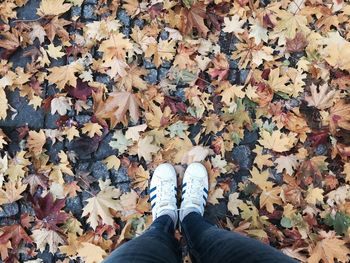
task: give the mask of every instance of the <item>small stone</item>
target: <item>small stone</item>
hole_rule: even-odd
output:
[[[100,179],[105,180],[109,178],[109,172],[107,166],[101,161],[97,161],[93,163],[91,167],[92,176],[96,178],[96,179]]]
[[[95,13],[95,7],[92,5],[85,5],[83,8],[83,18],[87,20],[97,20],[97,17]]]
[[[230,185],[230,194],[235,193],[233,192],[237,192],[238,185],[236,181],[233,179],[232,178]]]
[[[8,100],[8,104],[13,106],[17,111],[17,115],[12,119],[12,115],[11,111],[8,111],[8,117],[4,120],[0,120],[0,127],[4,128],[8,127],[12,129],[19,127],[24,127],[27,123],[30,129],[39,129],[43,128],[44,124],[44,111],[40,107],[37,111],[31,106],[29,105],[26,97],[21,97],[18,90],[13,91],[6,91],[6,95]]]
[[[228,81],[229,79],[230,84],[235,85],[233,84],[238,84],[238,75],[237,70],[233,69],[230,69],[229,72]]]
[[[47,129],[57,129],[58,127],[57,122],[60,117],[61,116],[57,114],[57,113],[53,115],[52,116],[51,112],[46,112],[45,121],[44,127]]]
[[[240,168],[248,169],[249,170],[251,168],[252,164],[251,156],[251,152],[250,148],[246,145],[239,145],[234,148],[232,152],[232,157],[234,161],[238,164]]]
[[[147,69],[152,69],[156,68],[155,64],[148,59],[144,58],[143,61],[143,67],[145,67]]]
[[[66,56],[63,56],[63,57],[56,59],[51,59],[51,63],[50,66],[53,67],[57,67],[62,66],[67,64]]]
[[[260,5],[261,3],[262,7],[265,7],[270,4],[271,0],[260,0]]]
[[[232,69],[237,69],[238,68],[238,64],[237,60],[231,59],[229,61],[229,68]]]
[[[91,5],[97,4],[97,0],[85,0],[84,3],[85,4],[93,4]]]
[[[117,15],[117,17],[120,21],[120,22],[126,26],[130,26],[130,21],[131,21],[130,17],[125,10],[121,9],[120,9]]]
[[[144,26],[145,22],[143,19],[138,19],[134,20],[134,25],[139,27],[141,30]]]
[[[228,34],[224,32],[220,32],[219,38],[219,42],[220,48],[222,53],[229,54],[230,44],[229,38]]]
[[[169,32],[165,30],[162,30],[161,34],[160,32],[160,38],[163,40],[167,40],[169,37]]]
[[[17,15],[17,19],[26,20],[34,20],[39,18],[39,16],[37,14],[37,9],[38,9],[40,5],[40,1],[34,0],[29,0],[25,5],[16,9]],[[3,2],[5,1],[0,1]]]
[[[43,263],[44,262],[55,262],[54,255],[48,251],[48,248],[47,248],[42,252],[39,251],[37,255],[37,259],[41,259]]]
[[[89,115],[77,115],[76,114],[75,119],[79,125],[83,125],[89,122],[90,122],[91,118],[91,116]]]
[[[317,146],[315,150],[315,154],[318,155],[325,155],[327,154],[327,150],[328,150],[326,145],[322,144],[321,144],[317,145]]]
[[[82,10],[81,6],[74,6],[70,9],[71,11],[71,17],[80,17],[81,15]]]
[[[237,171],[234,175],[235,181],[238,183],[245,181],[247,181],[245,180],[251,176],[250,174],[250,171],[247,169],[241,169]]]
[[[126,168],[122,166],[117,170],[113,169],[111,169],[111,179],[114,185],[116,184],[123,183],[128,183],[130,182],[130,178],[127,173],[127,168]]]
[[[160,69],[159,67],[158,74],[158,80],[160,81],[165,78],[167,77],[167,72],[168,74],[169,70],[170,69],[166,68],[161,67]]]
[[[121,31],[126,37],[130,37],[129,36],[131,32],[131,31],[130,27],[123,27]]]
[[[170,68],[172,66],[172,62],[168,60],[164,60],[161,65],[161,67],[166,68]]]
[[[109,144],[114,134],[110,133],[106,135],[100,143],[98,148],[96,152],[94,153],[95,159],[100,160],[107,158],[108,156],[115,155],[117,154],[117,150],[112,148]]]
[[[239,71],[239,77],[241,86],[242,85],[244,85],[247,79],[248,75],[250,71],[249,69],[243,69]]]
[[[35,212],[33,208],[30,204],[29,202],[24,202],[22,203],[21,201],[20,205],[20,209],[22,215],[23,214],[33,215],[31,216],[35,215]]]
[[[145,75],[145,80],[150,84],[156,84],[158,81],[158,73],[157,69],[151,69],[150,68],[149,73],[146,77]]]
[[[108,86],[111,84],[111,80],[109,76],[108,75],[100,74],[96,76],[96,82],[99,82],[104,84]]]
[[[58,153],[62,150],[64,149],[64,143],[56,140],[56,141],[53,145],[50,138],[49,140],[48,138],[47,143],[47,152],[50,158],[50,162],[56,163],[59,162]]]
[[[72,212],[73,215],[77,217],[77,216],[80,217],[82,212],[83,207],[82,204],[81,200],[80,200],[79,196],[76,196],[72,198],[67,198],[66,201],[65,211],[68,212]]]
[[[0,217],[10,217],[15,215],[18,214],[19,211],[19,207],[17,203],[16,202],[12,202],[14,203],[5,204],[1,206],[3,210],[0,211]]]
[[[272,174],[273,178],[278,185],[282,185],[284,181],[283,180],[283,173],[278,173],[276,169],[270,169],[270,170]]]
[[[90,164],[87,162],[79,162],[76,169],[78,170],[76,171],[87,172],[89,168],[89,166]]]
[[[174,93],[175,96],[179,98],[184,102],[187,100],[185,93],[185,91],[184,87],[183,87],[179,85],[176,88],[176,89]]]
[[[256,142],[257,141],[259,136],[257,131],[256,130],[248,131],[250,130],[245,130],[243,140],[239,143],[242,145],[248,145],[255,146]]]
[[[117,188],[121,190],[123,194],[124,193],[130,192],[130,182],[126,183],[118,183],[114,186]]]

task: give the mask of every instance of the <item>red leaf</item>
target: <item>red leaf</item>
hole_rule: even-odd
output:
[[[181,99],[173,97],[167,96],[165,96],[163,105],[162,106],[163,110],[165,106],[169,106],[173,114],[175,114],[179,112],[185,113],[187,111],[187,107],[181,100]]]
[[[77,85],[76,87],[70,86],[67,87],[68,94],[71,95],[71,96],[81,100],[86,101],[89,96],[91,96],[92,92],[92,88],[89,86],[87,82],[83,82],[82,80],[78,79],[77,81]]]
[[[57,225],[65,222],[70,216],[70,215],[65,212],[60,210],[65,206],[65,199],[57,199],[54,201],[52,194],[48,193],[45,197],[33,197],[33,208],[35,212],[37,218],[42,221],[38,224],[55,231],[59,231],[59,227]]]

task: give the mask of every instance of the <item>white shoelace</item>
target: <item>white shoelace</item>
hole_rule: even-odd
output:
[[[172,186],[172,181],[168,180],[165,180],[160,182],[161,185],[160,186],[161,191],[159,193],[159,198],[160,206],[169,204],[173,202],[173,199],[175,199],[175,190],[173,184]]]
[[[201,179],[195,178],[191,178],[190,182],[188,182],[186,187],[185,190],[186,191],[185,193],[186,197],[188,194],[188,199],[195,204],[199,205],[203,202],[201,202],[203,194],[203,187],[201,183]]]

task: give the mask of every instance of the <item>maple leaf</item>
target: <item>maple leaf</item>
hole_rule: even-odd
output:
[[[24,183],[29,185],[31,195],[34,195],[38,187],[39,186],[40,186],[44,189],[47,189],[48,183],[48,178],[41,174],[31,174],[27,176],[23,179],[23,181]]]
[[[279,196],[281,193],[281,188],[279,187],[275,187],[271,189],[264,189],[260,196],[260,208],[266,207],[266,209],[269,213],[273,213],[274,209],[274,206],[272,205],[276,204],[281,205],[282,203],[281,197]]]
[[[94,108],[94,113],[97,118],[106,119],[111,119],[111,127],[115,127],[117,123],[122,122],[124,119],[127,112],[129,112],[131,119],[135,122],[137,122],[139,118],[139,109],[140,103],[137,98],[133,93],[122,91],[124,92],[112,92],[105,102],[101,100],[99,96],[94,93],[94,101],[95,99]]]
[[[29,150],[37,154],[39,154],[42,152],[44,144],[46,143],[46,138],[45,134],[41,129],[39,132],[31,131],[29,131],[28,141],[27,142]]]
[[[268,179],[270,174],[268,169],[261,172],[255,167],[254,166],[250,172],[252,176],[251,180],[250,178],[249,180],[258,186],[262,189],[270,189],[273,187],[273,183],[266,180]]]
[[[102,130],[101,132],[102,126],[97,123],[88,122],[90,123],[85,123],[83,128],[82,129],[82,133],[87,133],[90,138],[94,137],[95,135],[100,136],[102,135]]]
[[[223,194],[224,192],[222,188],[217,188],[212,191],[209,191],[208,202],[214,205],[219,204],[219,200],[217,199],[221,199],[224,198]]]
[[[40,6],[38,10],[37,9],[37,14],[41,16],[57,16],[62,14],[66,12],[71,8],[71,4],[64,3],[64,0],[41,0]]]
[[[32,231],[32,237],[38,249],[42,252],[46,249],[46,245],[50,246],[49,247],[49,252],[53,254],[55,254],[58,250],[59,245],[61,244],[65,244],[66,242],[63,236],[57,232],[52,230],[47,229],[43,228],[45,229],[36,229]]]
[[[120,155],[124,153],[132,143],[131,141],[127,139],[121,130],[116,130],[113,135],[112,139],[109,144],[113,149],[117,149],[118,150],[118,154]],[[117,140],[112,140],[115,139]]]
[[[183,157],[181,163],[185,164],[189,164],[195,162],[200,162],[204,160],[210,153],[210,149],[206,148],[208,147],[198,146],[193,146],[193,148],[186,152]]]
[[[9,108],[8,103],[8,102],[5,91],[4,90],[1,86],[0,89],[0,120],[5,119],[7,116],[7,109]]]
[[[286,93],[290,95],[291,94],[293,94],[293,88],[292,90],[291,86],[287,86],[286,84],[289,80],[289,77],[285,75],[284,75],[280,77],[280,70],[281,69],[277,68],[270,71],[268,83],[271,88],[275,91],[278,92],[278,91]]]
[[[345,244],[346,244],[346,241],[342,240],[335,236],[335,232],[331,231],[330,232],[320,231],[320,236],[322,239],[318,241],[316,245],[312,250],[308,259],[307,263],[319,263],[321,259],[325,263],[334,263],[334,259],[337,259],[337,261],[345,263],[349,261],[349,257],[350,251]]]
[[[270,149],[277,152],[282,152],[289,151],[293,146],[297,139],[291,133],[288,136],[282,133],[278,130],[276,130],[271,133],[265,130],[263,130],[259,133],[261,134],[261,139],[257,141],[264,147],[268,149]]]
[[[50,230],[59,231],[58,225],[63,223],[71,216],[65,212],[60,210],[65,206],[65,199],[58,199],[54,200],[53,194],[49,193],[42,197],[35,197],[32,199],[33,207],[36,217],[40,220],[37,224],[42,226]]]
[[[305,199],[307,203],[315,205],[317,201],[318,202],[323,203],[323,194],[324,190],[320,188],[309,188],[307,192],[307,194],[306,199]]]
[[[69,36],[68,32],[64,29],[64,27],[72,23],[62,18],[59,19],[58,16],[55,16],[50,22],[44,25],[44,28],[48,38],[52,43],[56,35],[60,37],[61,41],[67,41],[69,40]]]
[[[84,69],[82,65],[77,62],[75,62],[68,65],[57,67],[53,67],[48,69],[50,73],[47,77],[47,80],[54,85],[55,83],[59,90],[63,90],[67,84],[68,84],[74,87],[77,85],[77,78],[74,73],[80,72]]]
[[[152,143],[154,140],[153,136],[145,136],[145,137],[139,140],[138,143],[138,148],[137,152],[140,159],[142,157],[144,158],[146,162],[150,162],[152,159],[152,154],[157,153],[160,148],[159,146],[152,144]]]
[[[63,116],[67,114],[67,111],[71,110],[71,99],[66,97],[60,96],[52,99],[51,102],[50,107],[51,105],[51,113],[53,116],[56,112],[60,115]]]
[[[107,254],[104,249],[103,249],[99,246],[86,242],[82,242],[81,245],[81,247],[77,249],[78,256],[80,256],[83,260],[84,258],[84,262],[89,263],[93,263],[102,262],[103,259]]]
[[[150,177],[149,172],[144,169],[141,165],[139,166],[133,164],[132,166],[128,168],[128,176],[132,179],[133,187],[142,191],[146,189],[148,185],[148,181]]]
[[[30,31],[29,35],[32,41],[33,41],[37,38],[39,41],[41,45],[45,40],[46,33],[43,27],[38,23],[33,23],[31,27],[31,33]]]
[[[19,180],[17,183],[12,182],[8,182],[4,185],[6,190],[4,190],[0,188],[0,205],[1,205],[14,202],[22,198],[23,197],[20,193],[24,192],[27,186],[26,184],[22,184]]]
[[[120,166],[121,161],[120,160],[117,156],[113,155],[110,156],[103,160],[103,161],[106,165],[109,170],[114,169],[114,170],[118,170]]]
[[[224,17],[224,23],[225,27],[222,30],[224,31],[222,32],[233,33],[239,34],[244,32],[244,29],[242,29],[243,24],[244,26],[245,21],[243,20],[240,21],[240,17],[237,15],[235,15],[230,18],[226,17]]]
[[[142,132],[146,130],[147,128],[147,124],[143,124],[135,126],[131,127],[128,127],[128,129],[125,134],[126,139],[129,139],[134,141],[138,141],[140,137],[140,132]]]
[[[21,224],[13,224],[15,225],[5,226],[1,227],[1,231],[2,233],[0,236],[0,245],[1,259],[5,261],[8,257],[8,249],[13,249],[12,253],[18,249],[19,249],[22,242],[27,244],[31,244],[34,242],[33,241],[29,236],[24,228]]]
[[[5,1],[1,3],[0,4],[0,8],[1,12],[0,15],[0,19],[7,23],[9,22],[9,19],[14,18],[16,18],[16,11],[14,10],[17,6],[16,4],[10,1]]]
[[[311,95],[312,96],[305,96],[305,101],[309,102],[308,103],[308,106],[313,106],[321,110],[327,109],[333,105],[333,99],[336,94],[336,90],[329,90],[328,84],[324,83],[326,84],[321,85],[318,87],[312,83],[310,87]]]
[[[243,201],[239,199],[238,200],[239,193],[237,192],[229,195],[229,200],[227,205],[228,209],[231,213],[233,215],[238,215],[239,213],[238,207],[242,204],[243,204]]]
[[[348,102],[347,104],[345,100],[339,100],[330,110],[330,131],[334,134],[336,133],[337,129],[338,128],[342,128],[348,130],[350,130],[350,105]]]
[[[63,52],[61,52],[62,48],[62,46],[57,46],[56,48],[53,44],[49,44],[48,46],[47,53],[50,57],[57,60],[57,59],[62,57],[66,54]]]
[[[288,52],[300,52],[304,50],[308,43],[304,35],[300,32],[298,32],[293,39],[286,38],[286,47]]]
[[[95,230],[98,224],[101,218],[103,224],[113,225],[113,220],[112,215],[108,209],[112,209],[118,211],[122,211],[121,206],[117,200],[115,199],[120,197],[121,193],[119,189],[117,189],[110,185],[110,181],[108,180],[104,182],[99,181],[99,183],[101,190],[97,195],[87,199],[87,203],[83,209],[82,217],[88,216],[87,222],[89,223],[91,227]]]
[[[287,156],[280,156],[273,162],[278,165],[276,167],[277,172],[281,173],[284,169],[288,175],[293,175],[295,169],[298,165],[298,160],[296,156],[294,155],[291,155]]]
[[[202,2],[198,1],[189,8],[182,8],[182,12],[181,13],[185,20],[183,20],[181,25],[180,26],[180,31],[185,34],[189,34],[192,30],[194,28],[196,28],[200,34],[204,37],[206,36],[209,30],[205,24],[203,19],[207,18],[206,5]]]

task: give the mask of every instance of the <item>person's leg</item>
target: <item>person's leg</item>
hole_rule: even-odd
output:
[[[130,241],[115,250],[104,262],[109,263],[115,262],[118,263],[139,263],[143,262],[148,263],[174,263],[180,262],[181,256],[179,245],[174,237],[174,233],[178,218],[177,211],[177,202],[176,197],[177,181],[175,169],[169,164],[161,164],[154,171],[150,184],[149,191],[152,210],[153,222],[149,229],[141,236]]]
[[[197,212],[191,212],[182,220],[181,225],[182,231],[186,238],[190,251],[190,253],[196,263],[220,263],[218,262],[233,263],[239,262],[250,263],[256,262],[263,263],[277,263],[284,262],[288,263],[297,262],[276,249],[257,240],[243,236],[243,235],[218,228],[209,223]]]
[[[146,230],[144,234],[124,244],[115,250],[109,257],[105,259],[104,263],[173,263],[177,263],[181,261],[181,251],[178,243],[174,236],[174,222],[169,215],[164,215],[157,218],[152,224],[148,230]]]

